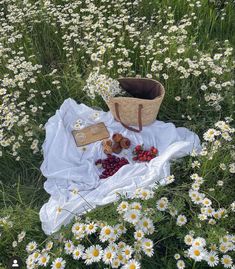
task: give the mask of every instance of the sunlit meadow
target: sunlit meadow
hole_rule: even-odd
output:
[[[22,258],[26,268],[119,268],[127,269],[152,268],[235,268],[235,216],[235,157],[234,134],[235,89],[234,85],[235,1],[203,0],[151,0],[80,0],[0,0],[0,194],[0,268],[6,268],[9,257],[16,255]],[[192,153],[189,157],[173,162],[166,186],[156,185],[153,190],[138,189],[131,199],[121,198],[117,203],[96,209],[81,217],[76,216],[71,224],[49,238],[42,232],[38,212],[48,196],[43,187],[44,180],[39,168],[42,161],[41,146],[45,138],[44,125],[66,98],[70,97],[80,102],[107,110],[105,102],[84,86],[90,74],[98,71],[112,78],[132,76],[155,78],[165,86],[166,94],[158,119],[189,128],[200,136],[203,148],[200,154]]]

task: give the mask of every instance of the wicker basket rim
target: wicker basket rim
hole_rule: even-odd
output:
[[[144,99],[132,97],[112,97],[106,102],[110,102],[114,101],[114,99],[117,101],[121,101],[125,99],[125,101],[126,101],[130,100],[128,101],[145,102],[143,103],[147,102],[150,103],[148,102],[153,102],[153,103],[158,99],[162,99],[162,98],[164,95],[164,93],[159,96],[153,99]]]
[[[126,97],[122,96],[116,97],[112,97],[107,101],[111,101],[113,99],[119,100],[124,98],[131,101],[135,101],[133,100],[140,101],[141,99],[141,102],[153,102],[164,97],[165,93],[165,89],[163,85],[158,81],[153,79],[148,78],[144,78],[128,77],[122,77],[117,79],[118,80],[126,79],[129,80],[148,80],[148,81],[150,80],[159,85],[161,90],[161,94],[153,99],[145,99],[133,97]]]

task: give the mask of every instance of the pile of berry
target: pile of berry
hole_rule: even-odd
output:
[[[101,178],[99,179],[104,179],[109,177],[116,173],[121,167],[129,163],[128,160],[123,157],[121,158],[117,157],[113,155],[109,154],[107,158],[105,159],[99,159],[94,163],[98,166],[100,166],[104,169],[102,173],[99,177]]]
[[[134,148],[133,153],[134,157],[133,158],[134,161],[146,162],[146,161],[148,162],[157,156],[158,152],[157,148],[153,147],[153,146],[148,150],[144,150],[143,145],[138,145]]]

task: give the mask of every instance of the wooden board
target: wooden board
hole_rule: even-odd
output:
[[[101,123],[94,124],[84,128],[80,130],[73,130],[72,133],[74,137],[76,144],[78,147],[86,145],[108,138],[110,135],[104,123],[103,122],[99,122]]]

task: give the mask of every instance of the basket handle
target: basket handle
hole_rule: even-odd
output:
[[[141,111],[143,107],[143,105],[141,104],[139,104],[138,111],[138,119],[139,129],[136,129],[127,125],[121,121],[119,111],[119,104],[117,103],[115,103],[115,109],[117,120],[127,129],[131,131],[137,132],[141,132],[142,130],[142,122]]]

